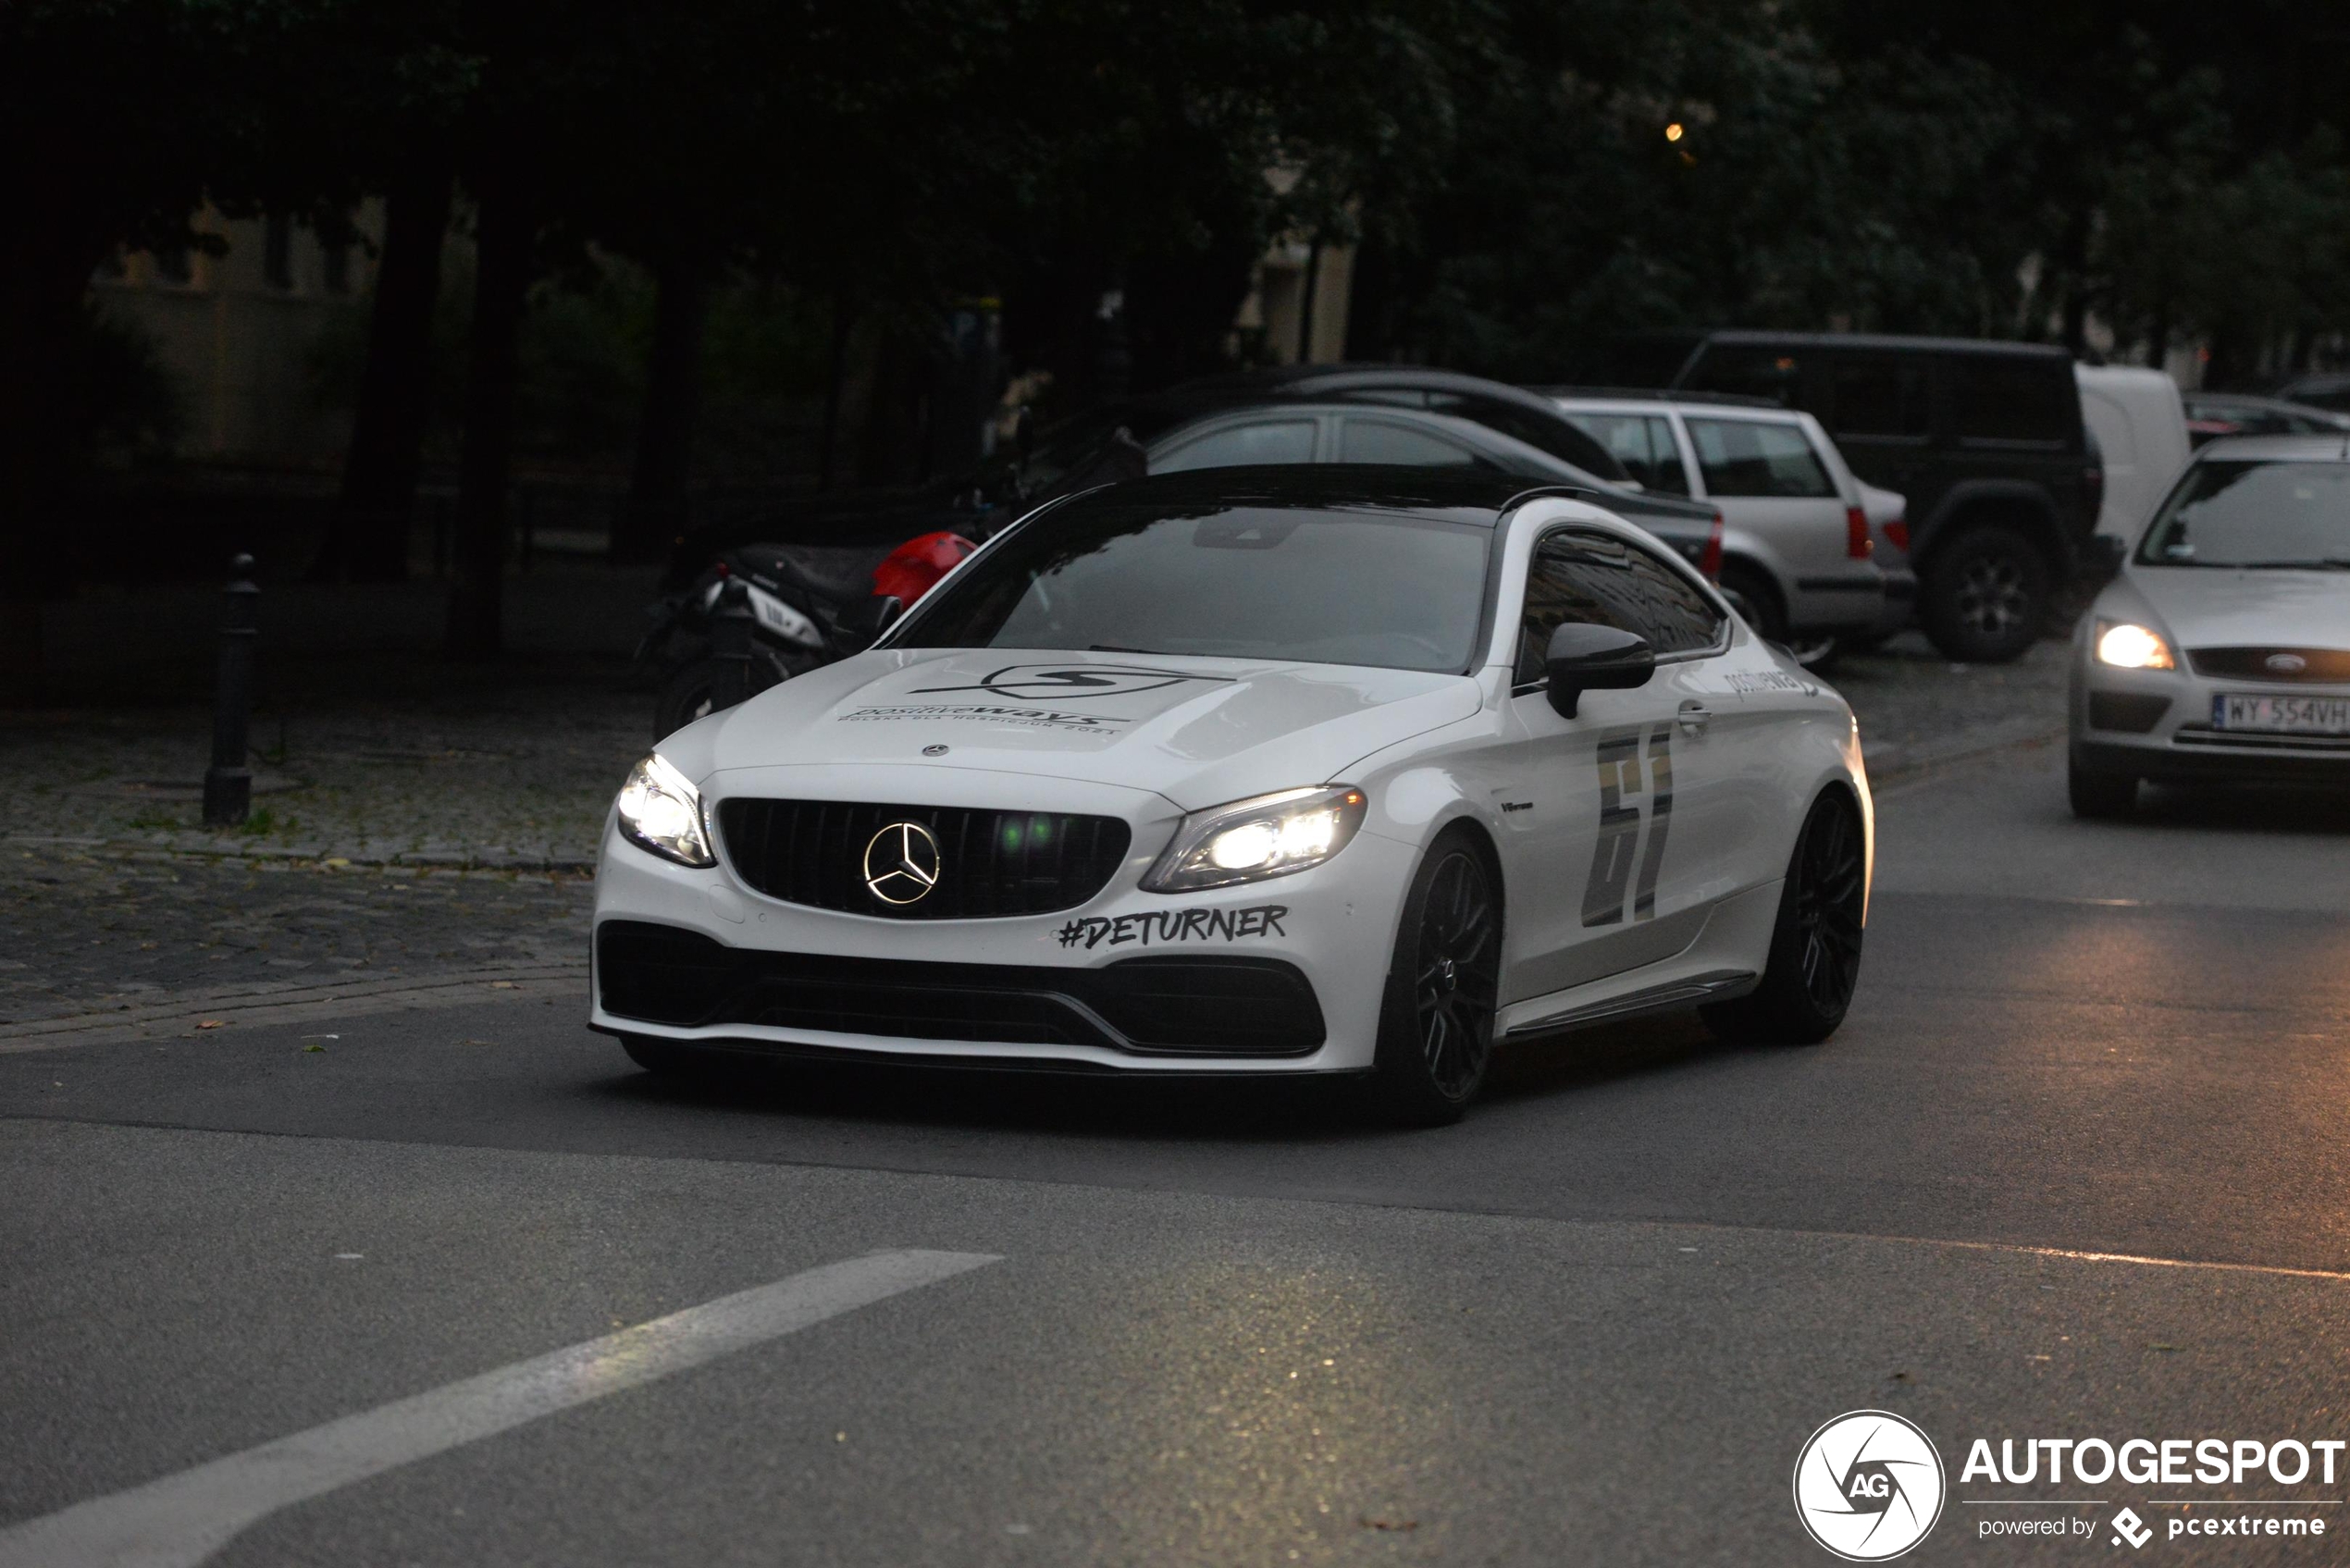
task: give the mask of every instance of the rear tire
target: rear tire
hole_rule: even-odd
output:
[[[1985,525],[1971,528],[1937,550],[1919,586],[1918,618],[1928,638],[1946,658],[1960,662],[2004,663],[2021,657],[2040,636],[2050,610],[2050,574],[2047,560],[2025,536],[2006,526]]]
[[[1784,645],[1788,640],[1788,623],[1781,597],[1766,574],[1747,562],[1729,562],[1723,567],[1718,580],[1721,591],[1754,632],[1765,641]]]
[[[1833,792],[1817,800],[1804,821],[1790,860],[1763,974],[1756,989],[1746,996],[1701,1008],[1701,1017],[1717,1035],[1734,1042],[1764,1044],[1813,1044],[1826,1040],[1842,1022],[1857,984],[1862,944],[1866,892],[1865,846],[1858,812],[1846,796]]]
[[[665,680],[657,697],[653,738],[658,741],[712,711],[718,668],[716,660],[704,656],[680,667]],[[753,652],[751,677],[754,696],[815,665],[814,659],[787,660],[766,648],[756,648]]]
[[[2134,812],[2139,780],[2134,775],[2097,769],[2085,763],[2077,754],[2068,757],[2068,796],[2072,813],[2082,820],[2107,821],[2128,818]]]
[[[1371,1087],[1374,1107],[1383,1118],[1400,1125],[1426,1127],[1456,1122],[1476,1095],[1490,1066],[1499,978],[1503,910],[1500,884],[1483,847],[1468,831],[1454,829],[1441,834],[1426,854],[1405,896],[1383,998]]]

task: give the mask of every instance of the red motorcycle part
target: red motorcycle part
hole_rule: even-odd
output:
[[[977,548],[972,541],[955,532],[942,531],[921,536],[899,546],[872,571],[874,594],[897,598],[909,608],[958,563]]]

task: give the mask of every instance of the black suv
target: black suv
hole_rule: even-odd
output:
[[[1919,577],[1918,619],[1938,649],[1952,659],[1983,662],[2012,661],[2049,626],[2052,604],[2081,568],[2103,498],[2102,464],[2084,425],[2072,360],[2058,347],[2009,342],[1912,337],[1723,330],[1681,341],[1685,351],[1672,365],[1649,358],[1667,388],[1758,396],[1812,414],[1830,431],[1852,470],[1866,481],[1905,495],[1911,557]]]

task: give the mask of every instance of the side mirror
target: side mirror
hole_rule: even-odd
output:
[[[1588,623],[1562,624],[1552,634],[1546,654],[1547,696],[1552,706],[1562,717],[1576,718],[1579,695],[1589,689],[1634,689],[1648,683],[1656,666],[1652,647],[1639,635],[1617,628]]]
[[[845,628],[852,633],[852,639],[859,648],[870,648],[903,613],[904,604],[897,596],[877,594],[859,603],[845,618]]]

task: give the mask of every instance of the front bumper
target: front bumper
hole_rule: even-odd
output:
[[[2076,637],[2069,731],[2073,757],[2087,768],[2163,783],[2263,782],[2350,785],[2350,738],[2230,732],[2212,725],[2214,699],[2225,694],[2323,698],[2350,697],[2350,686],[2207,677],[2190,671],[2123,671],[2094,662],[2084,639]]]
[[[1142,1073],[1317,1073],[1367,1069],[1404,891],[1416,861],[1411,846],[1363,833],[1323,867],[1239,887],[1178,895],[1142,893],[1139,879],[1171,836],[1178,818],[1123,791],[1084,808],[1130,820],[1133,847],[1107,889],[1081,907],[1047,914],[977,920],[905,920],[790,904],[752,892],[726,865],[694,870],[647,855],[608,825],[598,875],[591,1028],[606,1032],[782,1056],[810,1055]]]

